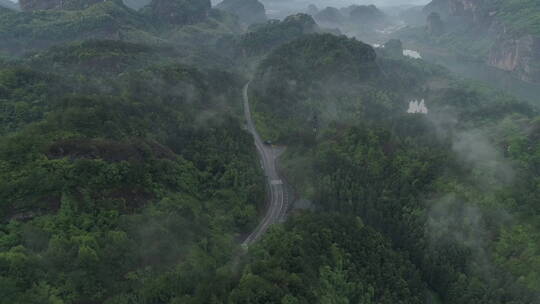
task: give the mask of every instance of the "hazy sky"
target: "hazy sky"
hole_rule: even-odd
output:
[[[374,4],[380,6],[387,6],[404,5],[408,4],[419,5],[424,5],[430,2],[430,0],[311,0],[313,1],[305,0],[297,0],[294,2],[314,2],[324,4],[326,3],[334,5],[339,6],[354,4]]]
[[[360,4],[368,4],[391,5],[412,4],[426,4],[431,1],[429,0],[336,0],[327,2],[342,2],[345,4],[353,3]],[[13,2],[18,2],[18,0],[10,0]],[[326,2],[324,1],[315,1],[318,2]]]
[[[373,4],[381,6],[388,6],[409,4],[420,5],[426,4],[430,2],[430,0],[327,0],[329,1],[321,0],[311,0],[313,1],[305,0],[288,0],[294,2],[312,2],[322,4],[335,5],[340,4],[344,5],[355,4]],[[10,0],[13,2],[18,2],[18,0]],[[212,1],[215,2],[221,2],[219,1]],[[342,5],[337,5],[340,6]]]

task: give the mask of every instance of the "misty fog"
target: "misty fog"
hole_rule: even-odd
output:
[[[452,304],[457,303],[540,304],[540,53],[540,6],[533,0],[0,0],[0,296],[0,303],[66,303],[363,303]]]

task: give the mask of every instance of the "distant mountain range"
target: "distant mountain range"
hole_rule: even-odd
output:
[[[152,1],[150,0],[123,0],[124,4],[136,10],[141,8],[147,5]],[[0,0],[0,7],[4,7],[17,10],[21,10],[19,4],[17,0]]]
[[[13,2],[9,0],[0,0],[0,6],[12,9],[19,10],[19,6],[18,3]]]

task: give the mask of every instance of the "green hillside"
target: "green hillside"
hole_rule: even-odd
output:
[[[497,18],[501,20],[506,24],[514,31],[518,33],[528,33],[536,35],[540,35],[540,4],[538,1],[530,0],[509,0],[507,1],[497,0],[492,4],[491,8],[495,8],[497,12]]]
[[[242,52],[251,56],[264,54],[281,45],[303,35],[315,33],[321,31],[311,16],[304,14],[298,14],[296,15],[289,16],[282,21],[275,20],[271,20],[264,24],[258,24],[251,26],[248,32],[241,36],[239,46]]]
[[[138,11],[113,0],[86,7],[18,12],[0,8],[0,304],[259,304],[434,303],[537,304],[540,294],[540,109],[485,84],[457,78],[442,67],[402,55],[402,42],[393,39],[380,50],[354,38],[324,32],[310,16],[301,13],[244,28],[233,14],[209,8],[209,1],[155,0]],[[498,15],[527,28],[532,27],[520,2],[508,1]],[[251,125],[242,105],[248,103],[261,140],[255,146]],[[256,239],[257,227],[269,228]]]
[[[254,226],[264,196],[262,178],[249,137],[238,122],[241,81],[237,76],[219,71],[206,71],[186,66],[155,63],[123,70],[122,76],[109,75],[112,60],[118,64],[114,69],[135,63],[131,59],[141,55],[157,58],[152,48],[116,42],[94,41],[68,48],[52,50],[39,57],[39,66],[53,63],[55,68],[45,73],[24,67],[8,66],[0,69],[0,99],[2,106],[0,141],[1,185],[2,190],[0,247],[2,303],[73,303],[85,301],[106,301],[114,304],[126,294],[136,290],[143,297],[152,298],[153,289],[140,290],[140,284],[155,284],[174,273],[171,268],[184,275],[186,270],[209,258],[215,261],[204,270],[197,268],[197,273],[211,275],[228,263],[233,254],[235,237]],[[196,286],[206,279],[190,277],[190,284]],[[210,299],[213,295],[201,292],[200,299]],[[65,75],[64,69],[70,69],[73,74]],[[91,61],[94,69],[87,70]]]
[[[443,303],[468,303],[486,301],[490,303],[535,303],[538,293],[538,247],[534,244],[540,235],[535,227],[538,216],[536,205],[539,145],[536,139],[538,127],[538,110],[513,98],[478,85],[455,80],[443,69],[425,64],[418,60],[381,57],[376,59],[373,50],[359,42],[342,37],[319,35],[296,40],[273,51],[262,63],[251,85],[258,126],[265,138],[288,146],[283,166],[286,176],[300,194],[324,214],[338,213],[344,216],[355,215],[390,238],[395,249],[405,251],[429,288],[441,297]],[[429,116],[407,113],[407,101],[417,99],[419,95],[428,102]],[[298,298],[294,287],[286,291]],[[514,257],[509,246],[517,248]],[[519,220],[505,220],[506,215]]]

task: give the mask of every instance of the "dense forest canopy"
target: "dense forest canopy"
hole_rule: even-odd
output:
[[[181,0],[152,0],[145,4],[116,1],[51,1],[19,11],[0,7],[0,303],[38,304],[293,303],[437,303],[537,304],[540,297],[540,109],[490,85],[457,77],[444,67],[402,55],[409,41],[388,40],[378,48],[350,35],[350,30],[373,34],[389,23],[388,15],[372,5],[322,9],[315,17],[297,11],[283,19],[246,22],[242,15],[249,1],[238,1],[226,9],[213,9],[209,1]],[[518,33],[535,33],[536,1],[492,1],[498,8],[496,15]],[[285,216],[277,219],[270,214],[278,186],[288,190]],[[336,17],[340,30],[329,29],[315,21]],[[270,229],[253,241],[246,240],[265,223]],[[268,168],[268,159],[277,160],[277,178]],[[415,35],[412,27],[399,32]],[[258,132],[252,132],[250,116]]]

